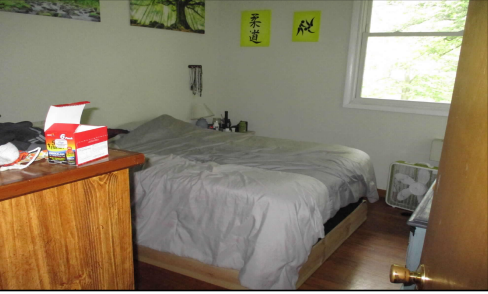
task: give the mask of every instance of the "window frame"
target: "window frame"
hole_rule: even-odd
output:
[[[351,26],[349,48],[347,61],[346,78],[343,101],[343,107],[351,108],[377,110],[408,113],[442,116],[448,116],[450,107],[450,103],[427,102],[368,98],[361,97],[361,93],[366,55],[366,46],[369,37],[408,36],[463,36],[464,31],[454,32],[421,32],[369,33],[370,27],[373,0],[366,1],[353,1],[353,10]]]

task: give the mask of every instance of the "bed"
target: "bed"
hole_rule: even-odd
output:
[[[368,155],[362,151],[348,147],[255,136],[247,134],[219,132],[200,128],[167,115],[162,115],[139,126],[127,134],[119,135],[112,143],[112,147],[144,153],[148,161],[133,176],[133,224],[138,259],[171,270],[231,289],[294,289],[313,273],[325,260],[366,218],[366,205],[360,201],[364,196],[370,203],[378,200],[374,171]],[[326,235],[323,225],[338,215],[341,208],[357,203],[352,213]]]

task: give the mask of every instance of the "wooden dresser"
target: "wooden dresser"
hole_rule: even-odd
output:
[[[134,289],[134,281],[129,180],[128,168],[144,162],[144,154],[110,149],[109,157],[78,167],[48,163],[45,159],[34,163],[26,169],[0,172],[0,289],[37,289],[130,290]]]

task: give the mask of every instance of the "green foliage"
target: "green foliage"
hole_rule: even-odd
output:
[[[97,11],[99,11],[99,0],[56,0],[52,1],[55,2],[59,2],[68,4],[77,5],[83,7],[96,8]]]
[[[202,32],[204,31],[205,21],[205,4],[204,0],[196,1],[198,0],[130,0],[131,20],[131,25],[135,25],[185,31]],[[178,14],[178,6],[180,9]]]
[[[392,63],[389,69],[390,74],[378,81],[378,85],[371,84],[366,86],[366,93],[374,97],[396,96],[401,95],[401,100],[432,100],[438,102],[450,102],[452,95],[460,48],[462,43],[462,37],[456,36],[448,36],[444,37],[417,37],[416,41],[409,44],[413,50],[408,57],[398,56],[397,61]],[[419,28],[426,29],[422,31],[449,32],[463,31],[467,12],[468,0],[452,1],[427,1],[419,2],[413,5],[407,1],[395,1],[389,0],[387,5],[399,5],[399,9],[404,9],[403,14],[408,16],[406,21],[393,27],[392,31],[398,32],[415,31]],[[372,64],[381,64],[382,55],[376,55]],[[393,71],[401,72],[404,77],[400,79],[391,74]],[[372,73],[378,68],[370,67]],[[427,64],[423,68],[418,65]],[[429,66],[436,67],[433,71]],[[405,43],[409,40],[400,40]]]
[[[433,9],[438,11],[434,16],[434,20],[441,21],[448,20],[453,21],[444,27],[443,31],[459,31],[464,29],[465,22],[469,0],[449,1],[444,0],[442,1],[432,1],[425,3],[420,3],[419,6],[427,9],[428,10]]]
[[[441,76],[433,75],[424,75],[418,78],[413,82],[405,86],[410,90],[407,95],[406,100],[412,100],[416,97],[422,97],[426,96],[432,99],[437,102],[450,102],[452,93],[453,85],[449,86],[445,84],[445,80]]]
[[[460,31],[464,29],[465,22],[469,0],[460,0],[456,1],[448,0],[443,0],[441,1],[428,1],[420,2],[413,6],[413,11],[405,10],[404,13],[413,15],[409,21],[396,27],[394,31],[399,32],[406,31],[409,27],[429,22],[435,22],[444,23],[443,27],[438,28],[438,31]],[[391,6],[406,1],[387,1]],[[450,22],[442,22],[446,20]]]
[[[99,0],[41,0],[41,2],[47,2],[63,4],[67,4],[85,8],[93,8],[97,10],[99,13]]]
[[[14,8],[22,9],[25,8],[31,8],[31,6],[23,1],[17,0],[0,0],[0,10],[9,11],[10,11]]]
[[[81,7],[91,8],[95,8],[98,12],[99,10],[99,0],[43,0],[40,2],[47,2],[65,4],[75,5]],[[4,10],[8,10],[8,8],[14,8],[14,7],[19,9],[26,8],[31,8],[31,5],[30,5],[23,0],[0,0],[0,9]]]

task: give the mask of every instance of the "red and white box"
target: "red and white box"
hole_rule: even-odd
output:
[[[67,104],[54,105],[50,107],[46,119],[44,129],[48,154],[48,161],[51,163],[56,163],[74,165],[78,166],[108,156],[108,135],[106,126],[96,126],[80,124],[82,112],[86,104],[91,103],[86,101]]]

